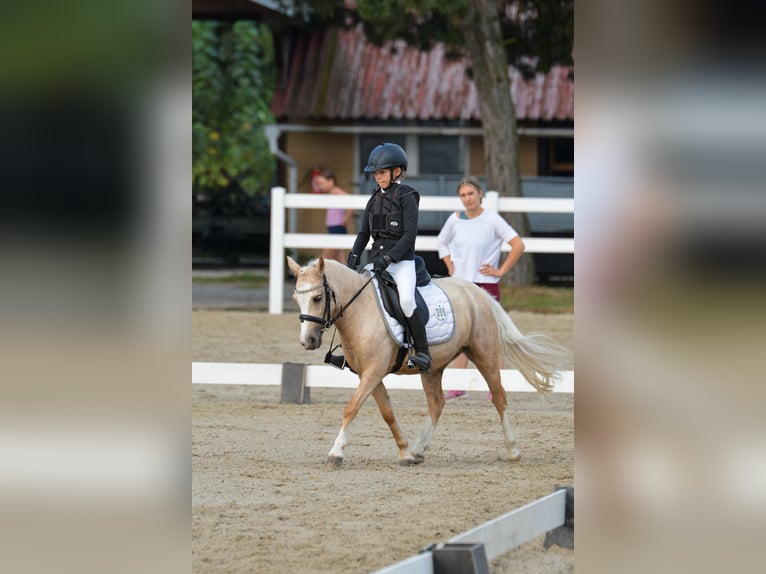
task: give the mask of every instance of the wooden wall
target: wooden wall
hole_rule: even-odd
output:
[[[354,151],[355,139],[353,135],[343,134],[289,133],[287,139],[285,152],[296,160],[298,168],[298,193],[311,193],[311,181],[310,176],[312,168],[317,165],[330,169],[335,173],[338,185],[350,193],[354,193],[354,187],[352,183],[355,178]],[[325,218],[326,212],[322,209],[315,210],[298,210],[298,232],[307,233],[326,233]],[[318,256],[321,250],[300,250],[300,255],[309,257]],[[355,227],[351,226],[348,233],[356,233]]]
[[[534,176],[538,174],[538,162],[537,137],[521,136],[519,140],[520,164],[521,176]],[[485,169],[483,145],[483,138],[476,136],[468,137],[469,153],[469,174],[476,176],[483,176]]]

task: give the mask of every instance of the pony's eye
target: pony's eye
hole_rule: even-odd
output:
[[[318,295],[313,298],[313,300],[316,304],[317,303],[321,301],[322,297],[321,295]]]

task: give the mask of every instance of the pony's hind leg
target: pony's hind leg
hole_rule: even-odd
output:
[[[424,459],[424,455],[430,444],[432,436],[442,412],[445,404],[445,400],[441,386],[443,368],[438,370],[434,370],[430,373],[421,373],[421,380],[427,401],[429,415],[419,436],[418,437],[412,450],[412,454],[416,462],[422,462]]]
[[[399,450],[399,465],[406,466],[417,463],[409,449],[409,444],[407,439],[404,434],[394,413],[390,398],[384,385],[381,381],[375,388],[372,393],[383,418],[389,427]]]
[[[510,417],[507,402],[506,393],[502,385],[501,375],[496,356],[487,358],[479,356],[474,356],[473,360],[487,383],[491,393],[493,403],[498,413],[501,423],[503,432],[504,440],[508,455],[508,460],[512,462],[520,460],[521,454],[516,445],[516,440],[510,424]]]

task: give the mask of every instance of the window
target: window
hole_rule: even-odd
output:
[[[420,174],[453,175],[463,175],[464,169],[463,138],[452,136],[420,136],[419,141]]]
[[[574,174],[574,138],[540,138],[538,141],[538,167],[539,175],[548,176],[563,176],[572,177]]]

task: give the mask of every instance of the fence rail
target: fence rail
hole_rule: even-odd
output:
[[[434,553],[454,545],[467,545],[472,544],[483,547],[484,557],[488,562],[541,535],[563,526],[567,520],[567,497],[573,495],[565,489],[559,489],[553,493],[489,521],[454,537],[446,545],[434,545],[433,550],[428,550],[379,570],[373,574],[438,574],[438,572],[469,574],[483,574],[489,571],[487,564],[482,559],[466,568],[464,559],[462,565],[446,563],[436,571]]]
[[[275,364],[205,362],[192,362],[192,384],[272,385],[282,385],[283,364]],[[306,387],[347,388],[356,388],[359,384],[359,377],[347,370],[340,370],[328,365],[306,365],[305,383]],[[462,369],[446,368],[444,372],[442,387],[445,390],[487,391],[487,385],[477,369]],[[509,392],[537,392],[516,369],[501,369],[501,379],[504,389]],[[388,389],[422,390],[420,375],[388,375],[382,380]],[[556,382],[553,392],[562,393],[574,393],[574,371],[562,371],[560,379]]]
[[[285,276],[285,260],[284,249],[289,248],[333,248],[350,249],[353,245],[356,236],[352,234],[341,235],[296,233],[285,233],[285,209],[315,209],[340,208],[363,210],[369,198],[361,195],[340,195],[336,196],[305,194],[287,194],[284,187],[273,187],[271,192],[270,259],[269,286],[269,314],[279,314],[283,313],[283,296]],[[574,200],[570,198],[500,198],[496,191],[487,191],[483,204],[486,210],[504,213],[513,212],[544,213],[574,213]],[[570,238],[538,238],[524,237],[525,253],[574,253],[574,240]],[[462,204],[459,197],[422,196],[419,207],[420,211],[447,212],[462,209]],[[420,251],[437,251],[437,238],[432,236],[417,236],[415,248]],[[502,250],[510,251],[509,245],[505,244]]]

